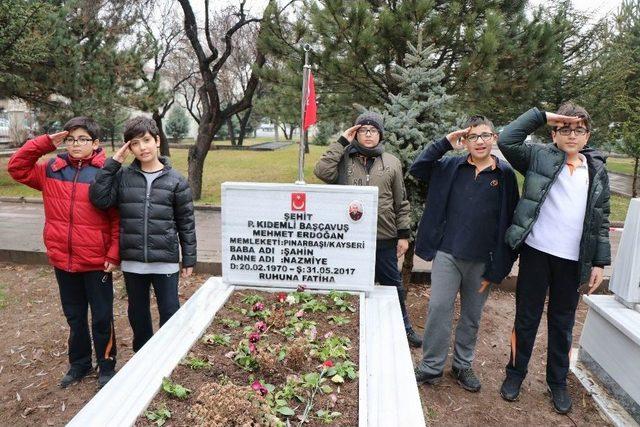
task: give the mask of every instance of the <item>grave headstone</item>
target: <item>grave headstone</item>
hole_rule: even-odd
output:
[[[326,289],[368,291],[373,288],[377,218],[377,188],[315,185],[240,183],[223,183],[222,188],[222,260],[223,280],[228,283],[270,287],[295,287],[302,285],[314,289]]]

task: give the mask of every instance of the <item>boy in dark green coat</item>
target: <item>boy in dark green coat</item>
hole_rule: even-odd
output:
[[[508,125],[500,135],[498,144],[502,152],[513,167],[525,176],[523,193],[514,213],[513,223],[507,231],[506,240],[511,247],[520,251],[520,260],[516,294],[516,317],[511,339],[511,354],[501,392],[504,400],[513,401],[518,398],[521,384],[526,374],[548,289],[548,349],[546,378],[555,410],[564,414],[571,410],[571,402],[566,383],[576,310],[580,295],[579,286],[588,282],[591,292],[602,283],[603,267],[610,264],[609,224],[610,194],[604,156],[600,152],[586,147],[591,131],[591,118],[584,108],[570,102],[562,105],[556,114],[533,108]],[[551,134],[554,144],[529,144],[524,138],[546,123],[553,127]]]

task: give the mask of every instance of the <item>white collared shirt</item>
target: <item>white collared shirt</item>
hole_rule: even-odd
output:
[[[540,251],[565,259],[577,261],[579,257],[580,246],[586,209],[589,185],[589,178],[587,162],[585,155],[579,154],[582,164],[571,171],[571,165],[565,164],[556,180],[550,189],[540,209],[538,217],[525,241],[526,244]]]

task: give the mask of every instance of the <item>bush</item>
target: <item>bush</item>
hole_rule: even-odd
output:
[[[322,146],[326,146],[331,142],[333,137],[336,132],[336,127],[334,123],[330,122],[320,122],[317,127],[317,133],[313,141],[313,144]]]
[[[167,122],[165,126],[166,132],[169,136],[173,138],[174,142],[178,142],[188,134],[189,130],[189,122],[185,112],[182,108],[176,106],[171,112],[168,118]]]

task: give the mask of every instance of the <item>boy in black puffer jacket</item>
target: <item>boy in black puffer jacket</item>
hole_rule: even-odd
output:
[[[90,186],[90,200],[97,207],[103,209],[115,206],[119,208],[121,217],[120,228],[120,244],[121,264],[128,296],[128,317],[134,333],[133,348],[137,352],[153,335],[150,307],[150,286],[152,285],[156,296],[160,318],[160,327],[179,309],[178,290],[178,274],[180,270],[180,246],[182,254],[182,277],[189,277],[196,262],[196,239],[194,211],[191,190],[185,178],[170,166],[166,158],[158,156],[159,132],[154,120],[140,116],[129,120],[124,126],[124,144],[112,158],[107,160],[102,170],[97,173],[95,182]],[[127,167],[121,167],[130,151],[136,159]]]

